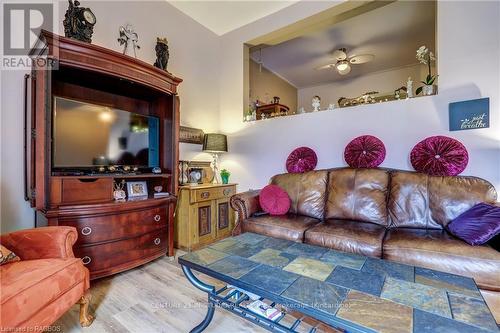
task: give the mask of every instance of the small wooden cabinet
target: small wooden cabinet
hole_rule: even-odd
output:
[[[230,197],[236,193],[236,184],[203,184],[192,186],[193,185],[179,187],[179,196],[175,219],[174,246],[183,250],[190,251],[211,243],[216,240],[230,236],[234,227],[235,217],[234,212],[230,207],[229,201]]]

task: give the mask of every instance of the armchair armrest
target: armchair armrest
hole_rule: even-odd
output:
[[[259,199],[260,190],[253,190],[244,192],[233,195],[230,200],[230,204],[233,209],[237,212],[237,221],[235,227],[233,231],[233,235],[237,235],[241,233],[241,223],[246,219],[252,216],[256,212],[261,210]]]
[[[74,227],[64,226],[55,226],[53,227],[45,227],[22,230],[3,235],[1,236],[0,241],[2,244],[14,252],[23,260],[58,258],[74,258],[72,246],[77,241],[78,233]]]

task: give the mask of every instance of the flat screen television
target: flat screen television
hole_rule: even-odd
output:
[[[94,170],[101,166],[136,166],[141,169],[159,167],[159,117],[147,116],[94,104],[87,103],[60,97],[54,97],[53,125],[52,166],[55,171],[90,169]]]

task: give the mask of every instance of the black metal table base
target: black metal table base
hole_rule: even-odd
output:
[[[243,293],[235,290],[225,295],[221,295],[227,290],[227,286],[220,289],[216,290],[214,286],[209,285],[199,280],[192,272],[190,268],[182,265],[182,269],[187,279],[197,288],[208,294],[208,308],[207,313],[203,321],[190,331],[193,333],[198,333],[203,332],[208,326],[214,317],[215,306],[218,306],[240,317],[250,321],[259,326],[272,332],[289,333],[297,333],[297,329],[302,322],[302,319],[296,319],[291,326],[285,326],[280,323],[287,314],[283,312],[278,319],[273,321],[253,312],[240,304],[244,301],[249,300],[249,297]],[[315,333],[318,328],[312,327],[308,333]],[[277,305],[274,303],[270,303],[272,307]]]

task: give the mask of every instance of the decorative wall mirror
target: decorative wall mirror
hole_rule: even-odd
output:
[[[437,90],[436,45],[436,1],[375,1],[369,2],[349,1],[279,30],[245,43],[245,100],[244,121],[250,121],[310,112],[322,111],[367,104],[372,104],[436,94]]]

